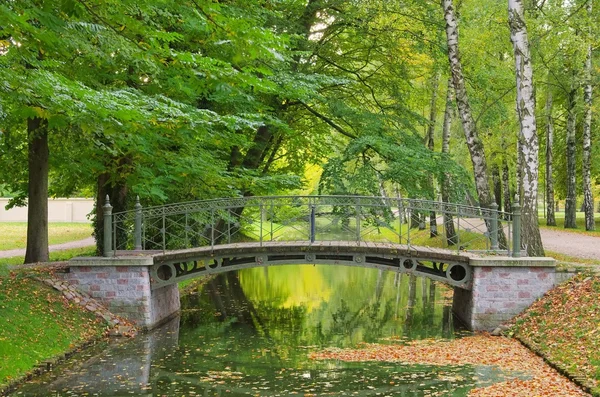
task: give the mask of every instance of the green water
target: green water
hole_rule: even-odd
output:
[[[220,275],[195,292],[182,298],[182,316],[151,333],[129,340],[113,340],[85,351],[50,373],[36,379],[16,391],[14,395],[42,396],[55,395],[83,395],[124,396],[128,395],[181,396],[466,396],[471,389],[504,380],[503,373],[492,367],[411,365],[391,363],[347,363],[339,361],[314,361],[309,358],[310,353],[325,348],[357,347],[363,343],[403,343],[416,339],[458,338],[462,332],[454,328],[450,310],[442,298],[449,290],[428,280],[372,269],[326,266],[281,266],[268,268],[258,268]]]

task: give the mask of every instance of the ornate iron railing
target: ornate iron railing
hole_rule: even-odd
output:
[[[172,204],[156,207],[142,208],[138,200],[134,210],[112,214],[108,198],[104,208],[105,256],[111,256],[121,250],[158,250],[162,251],[240,242],[289,241],[324,241],[389,242],[410,245],[428,245],[459,250],[480,250],[505,252],[517,257],[520,253],[519,219],[521,214],[517,205],[512,214],[498,211],[496,206],[486,208],[435,201],[381,197],[349,196],[269,196],[225,198]],[[436,230],[420,231],[435,224]],[[433,240],[427,240],[430,234],[438,235]]]

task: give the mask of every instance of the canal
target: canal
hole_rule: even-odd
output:
[[[500,383],[509,379],[530,379],[531,375],[493,365],[453,365],[417,364],[420,360],[391,362],[348,362],[341,359],[313,359],[316,353],[326,351],[335,355],[349,348],[366,348],[372,344],[391,345],[431,344],[435,341],[459,341],[470,334],[454,324],[450,308],[452,290],[426,279],[372,269],[336,266],[311,266],[305,265],[250,269],[220,275],[183,297],[181,315],[153,332],[130,339],[112,339],[84,351],[52,371],[27,383],[12,394],[22,396],[61,396],[78,395],[117,396],[136,395],[163,396],[467,396],[472,390]]]

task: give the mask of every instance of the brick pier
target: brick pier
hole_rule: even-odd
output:
[[[157,289],[151,290],[149,269],[153,262],[152,257],[137,257],[105,258],[92,257],[88,258],[74,258],[69,263],[69,272],[65,277],[72,285],[76,285],[79,290],[86,293],[102,304],[113,313],[128,319],[143,328],[152,328],[166,320],[171,316],[178,312],[180,307],[179,292],[177,284],[170,285]]]
[[[483,257],[481,258],[471,258],[469,263],[473,270],[472,289],[468,290],[458,288],[454,288],[453,312],[471,330],[491,331],[499,325],[509,320],[524,310],[555,285],[555,260],[551,258],[539,258]]]

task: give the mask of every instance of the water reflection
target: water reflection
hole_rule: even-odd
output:
[[[366,342],[399,343],[425,338],[455,338],[455,332],[449,306],[443,303],[448,290],[427,280],[400,274],[360,268],[324,266],[280,266],[271,268],[258,268],[223,274],[211,280],[201,290],[182,298],[182,317],[147,335],[130,340],[113,341],[102,349],[92,349],[53,373],[38,379],[17,391],[21,395],[85,395],[118,396],[122,395],[285,396],[300,393],[307,395],[361,395],[422,396],[431,395],[464,396],[472,387],[502,379],[502,374],[492,368],[444,367],[382,363],[355,363],[311,361],[308,357],[309,352],[326,347],[352,347]]]

